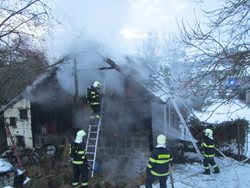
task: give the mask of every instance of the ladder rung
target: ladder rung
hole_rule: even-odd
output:
[[[97,132],[91,131],[90,133],[97,134],[95,133],[99,133]]]
[[[96,138],[90,138],[90,140],[96,140]]]
[[[99,125],[89,125],[92,127],[99,127]]]
[[[86,154],[95,154],[95,152],[86,152]]]
[[[88,145],[88,147],[95,147],[95,145]]]

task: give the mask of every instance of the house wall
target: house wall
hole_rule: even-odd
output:
[[[108,179],[114,180],[115,177],[117,182],[122,181],[128,181],[131,179],[137,179],[140,175],[144,174],[150,155],[150,139],[151,133],[147,130],[143,130],[141,131],[130,131],[123,134],[118,133],[110,131],[106,132],[101,132],[98,144],[97,156],[96,163],[97,172],[104,176]]]
[[[31,118],[30,101],[27,99],[23,98],[11,107],[7,109],[4,113],[4,118],[5,124],[9,125],[9,128],[12,135],[14,139],[14,141],[17,146],[21,146],[23,144],[25,148],[33,148],[33,141],[31,125]],[[16,122],[13,126],[13,121],[14,117]],[[11,144],[9,140],[7,138],[9,147]],[[25,143],[22,143],[22,138],[24,142]]]
[[[250,104],[250,90],[247,90],[246,93],[246,103]]]
[[[149,139],[150,134],[146,131],[142,131],[140,132],[130,132],[125,135],[112,133],[108,135],[107,134],[105,135],[101,133],[98,144],[98,153],[97,155],[99,160],[104,161],[108,161],[112,159],[115,159],[121,161],[125,161],[132,158],[137,158],[136,153],[142,153],[149,152],[150,138]]]
[[[0,153],[4,152],[7,148],[7,145],[6,132],[4,124],[4,120],[3,115],[2,113],[0,116]]]
[[[181,124],[180,119],[177,114],[176,111],[171,104],[172,103],[161,104],[157,101],[155,101],[151,103],[152,123],[153,143],[154,147],[157,144],[156,139],[159,134],[164,134],[166,135],[168,140],[175,140],[181,138],[183,130],[181,130]]]
[[[105,106],[102,117],[102,125],[99,138],[97,152],[97,167],[100,166],[99,172],[108,178],[112,179],[117,178],[117,182],[120,177],[122,182],[130,179],[134,179],[144,173],[150,155],[151,139],[152,134],[151,129],[151,121],[150,100],[141,99],[142,97],[137,97],[133,91],[134,96],[127,97],[115,95],[109,96],[105,96],[104,106]]]

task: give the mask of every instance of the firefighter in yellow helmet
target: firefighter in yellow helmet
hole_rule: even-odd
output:
[[[151,154],[146,170],[147,176],[145,186],[146,184],[146,188],[152,188],[152,183],[157,180],[159,180],[160,184],[160,188],[166,188],[167,176],[168,178],[169,172],[169,161],[170,163],[173,159],[172,156],[170,152],[166,147],[166,136],[163,135],[163,134],[159,134],[157,138],[157,144],[155,148]]]
[[[86,134],[84,130],[79,130],[76,135],[75,141],[71,143],[70,148],[70,157],[72,158],[73,168],[73,174],[72,187],[77,187],[79,184],[80,176],[81,178],[81,188],[88,188],[88,167],[87,163],[86,152],[85,150],[86,146],[84,142],[84,137],[85,139]]]
[[[95,81],[91,87],[87,89],[86,96],[86,100],[90,105],[92,110],[92,114],[90,118],[90,124],[98,124],[99,120],[101,116],[100,113],[101,115],[101,94],[100,89],[101,85],[100,82],[96,81]]]
[[[204,138],[202,143],[201,144],[201,150],[204,156],[204,162],[203,160],[204,170],[205,168],[204,174],[209,175],[210,173],[210,169],[209,165],[211,165],[214,170],[213,173],[220,173],[219,167],[217,165],[214,160],[215,154],[215,147],[213,137],[213,131],[210,129],[205,129],[204,132]]]

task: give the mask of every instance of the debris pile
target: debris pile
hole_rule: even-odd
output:
[[[53,156],[47,155],[36,155],[37,157],[35,161],[31,162],[24,162],[25,176],[30,177],[30,182],[24,188],[52,188],[56,187],[65,188],[71,188],[72,174],[72,167],[71,163],[69,159],[69,147],[67,146],[57,147],[57,150]],[[145,175],[143,174],[136,178],[129,179],[118,174],[122,173],[116,172],[117,177],[107,179],[104,174],[96,174],[94,178],[89,180],[89,187],[92,188],[137,188],[144,183],[145,179]],[[14,182],[14,171],[12,178]]]
[[[3,187],[7,185],[13,186],[14,184],[14,180],[15,172],[13,166],[5,160],[1,158],[0,159],[0,187]]]

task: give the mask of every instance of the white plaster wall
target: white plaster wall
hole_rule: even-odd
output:
[[[33,142],[31,124],[31,118],[30,101],[27,99],[24,98],[22,99],[10,108],[5,111],[4,114],[4,118],[6,123],[10,124],[10,117],[15,117],[16,119],[16,127],[10,126],[9,125],[10,131],[11,133],[14,138],[15,143],[16,141],[16,137],[14,136],[24,136],[25,146],[27,148],[33,148]],[[27,119],[20,119],[19,109],[27,109],[27,113],[28,117]],[[8,138],[8,145],[12,145],[11,144]]]

